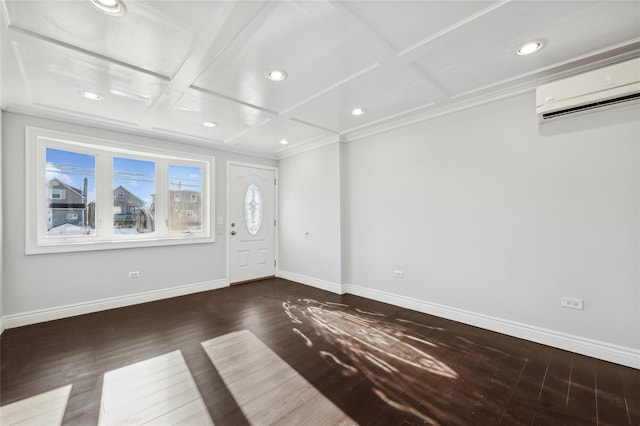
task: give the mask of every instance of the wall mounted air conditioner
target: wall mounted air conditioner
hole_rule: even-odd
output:
[[[536,89],[536,111],[541,123],[552,119],[574,115],[581,113],[628,104],[640,101],[640,58],[637,58],[571,77],[549,83]]]

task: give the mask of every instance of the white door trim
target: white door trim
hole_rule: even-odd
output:
[[[280,225],[278,212],[279,202],[278,204],[279,182],[278,168],[276,167],[259,164],[230,160],[226,160],[226,208],[224,222],[223,226],[225,234],[226,254],[226,269],[225,273],[227,284],[230,285],[230,233],[228,225],[230,210],[230,186],[229,182],[230,166],[234,165],[266,170],[274,171],[276,182],[274,190],[274,215],[276,222],[276,226],[274,234],[274,254],[276,263],[275,270],[275,275],[278,276],[279,266],[280,268],[278,251],[279,241],[279,227]],[[215,222],[217,227],[217,217]]]

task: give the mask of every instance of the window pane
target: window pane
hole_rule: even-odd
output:
[[[185,166],[169,165],[169,225],[170,231],[179,232],[196,232],[202,230],[202,167],[192,166]]]
[[[156,162],[118,157],[113,157],[113,201],[114,233],[119,235],[124,234],[130,234],[149,233],[154,231],[156,179]]]
[[[95,235],[95,183],[96,159],[94,155],[50,148],[46,148],[46,178],[47,236],[70,236]]]

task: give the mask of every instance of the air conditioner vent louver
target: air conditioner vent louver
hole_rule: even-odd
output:
[[[536,91],[536,109],[540,122],[597,110],[628,104],[640,102],[640,57],[631,60],[553,82],[540,87]]]
[[[577,113],[589,110],[601,108],[618,104],[640,100],[640,91],[626,96],[609,99],[602,101],[595,102],[583,105],[542,114],[542,119],[545,120],[564,115]]]

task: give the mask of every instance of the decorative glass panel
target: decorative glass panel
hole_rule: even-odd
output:
[[[259,232],[262,222],[262,211],[263,207],[262,200],[262,195],[259,188],[256,184],[252,184],[248,187],[245,199],[245,220],[248,231],[251,235],[255,235]]]

